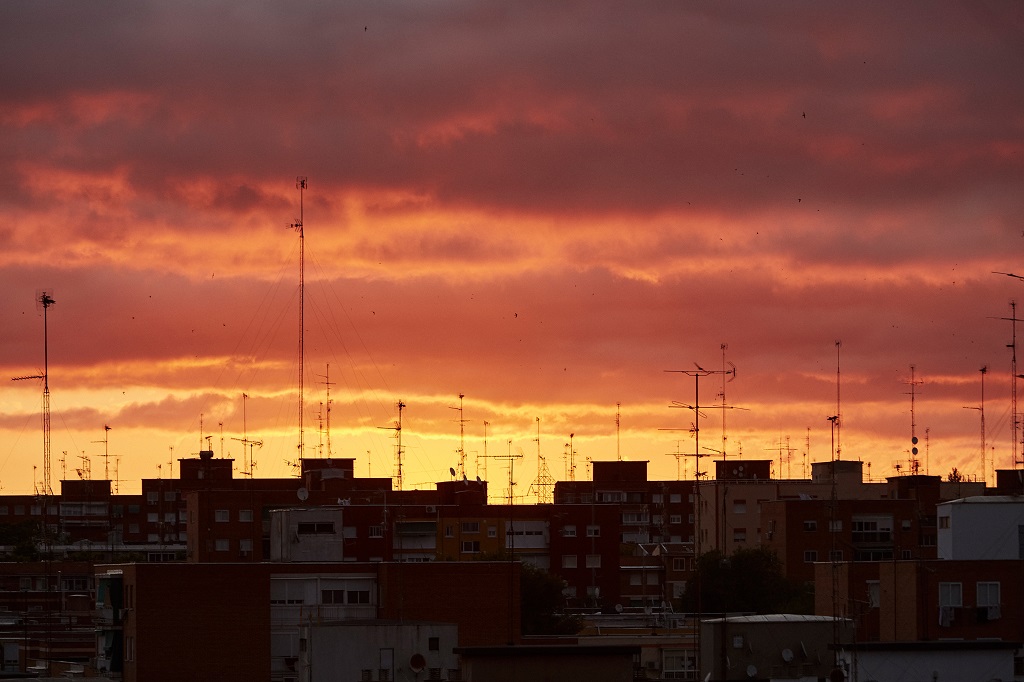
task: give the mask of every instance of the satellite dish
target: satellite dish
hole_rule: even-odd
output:
[[[454,468],[452,467],[451,466],[449,470],[452,477],[453,475],[453,478],[456,474],[456,472]]]
[[[411,670],[415,673],[421,672],[426,666],[426,659],[421,653],[414,653],[410,659],[409,665]]]
[[[622,613],[623,609],[623,607],[621,603],[617,603],[615,606],[615,611],[618,613]]]
[[[755,678],[758,672],[756,666],[751,664],[746,667],[746,673],[749,678]]]
[[[300,487],[296,493],[299,500],[303,501],[307,500],[309,495],[308,490],[304,487]]]
[[[783,660],[788,663],[793,661],[794,657],[794,654],[792,650],[788,648],[784,648],[781,653]]]
[[[480,477],[478,476],[476,476],[476,481],[477,483],[481,483],[482,482]]]

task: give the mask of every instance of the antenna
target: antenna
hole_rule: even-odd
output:
[[[308,177],[299,175],[296,179],[296,187],[299,191],[300,201],[300,211],[299,216],[294,223],[287,226],[298,232],[300,245],[299,272],[299,364],[298,370],[299,380],[299,426],[298,455],[300,459],[304,456],[304,309],[304,229],[303,225],[304,211],[304,191],[307,186]]]
[[[555,482],[551,475],[541,451],[540,438],[540,418],[536,417],[536,422],[537,434],[534,440],[537,444],[537,477],[531,486],[531,490],[537,495],[537,504],[550,504],[553,500],[553,489]]]
[[[911,441],[912,445],[910,466],[912,475],[919,474],[919,462],[917,458],[919,451],[917,446],[919,441],[916,435],[916,425],[915,408],[916,386],[922,384],[923,381],[915,379],[915,366],[910,364],[911,378],[909,382],[904,382],[909,384],[911,388],[910,392],[911,400]]]
[[[508,450],[508,454],[504,455],[492,455],[490,458],[506,460],[509,462],[509,475],[508,479],[509,483],[507,499],[507,505],[514,505],[514,460],[521,459],[525,456],[519,447],[514,455],[512,452],[512,439],[507,439]]]
[[[979,410],[980,414],[980,432],[981,454],[981,475],[984,482],[987,478],[986,443],[985,412],[984,408],[985,400],[984,386],[985,382],[985,376],[988,370],[987,366],[983,366],[979,369],[981,376],[981,401],[980,406],[964,406],[964,409],[972,409]]]
[[[1012,441],[1012,465],[1015,470],[1021,462],[1018,458],[1018,433],[1020,425],[1017,394],[1017,380],[1021,377],[1017,372],[1016,343],[1016,323],[1022,321],[1016,317],[1016,301],[1010,300],[1011,316],[1007,318],[996,318],[1005,321],[1010,321],[1012,332],[1011,343],[1006,346],[1011,349],[1011,412],[1013,436]],[[993,273],[997,274],[1003,274],[1020,279],[1024,279],[1024,277],[1007,273]]]
[[[246,393],[242,392],[243,412],[243,438],[232,437],[231,439],[243,443],[243,475],[251,478],[254,474],[254,470],[256,466],[253,456],[253,447],[256,446],[262,448],[263,443],[262,440],[253,440],[248,438],[247,433],[247,424],[246,403],[249,397]],[[244,452],[248,446],[248,453]]]
[[[458,473],[462,478],[466,478],[465,463],[466,455],[464,447],[464,426],[467,421],[463,417],[463,404],[464,394],[459,392],[458,397],[460,401],[458,407],[449,406],[449,409],[457,410],[459,414],[458,420],[460,431],[460,436],[459,447],[457,451],[458,459]]]
[[[94,443],[104,443],[104,480],[110,480],[109,471],[109,462],[108,439],[108,434],[111,429],[111,426],[104,424],[104,437],[102,441],[91,441]]]
[[[332,458],[332,451],[330,435],[330,415],[332,402],[330,396],[330,388],[333,384],[329,379],[329,363],[326,364],[326,374],[324,375],[326,391],[326,425],[327,453],[328,459]]]
[[[726,459],[727,447],[726,414],[726,385],[727,381],[726,377],[728,373],[726,370],[726,351],[728,348],[728,343],[722,343],[720,347],[722,352],[722,388],[720,394],[721,401],[722,431],[722,444],[721,453],[723,461]]]
[[[833,422],[833,443],[834,458],[837,460],[841,459],[841,397],[840,388],[841,384],[840,361],[841,341],[836,339],[835,343],[837,360],[836,363],[836,402],[837,408],[834,418],[830,418]]]
[[[620,411],[621,403],[617,401],[616,406],[615,424],[616,426],[616,444],[617,460],[622,461],[620,449]]]
[[[44,290],[37,293],[36,301],[37,305],[42,307],[44,323],[44,369],[41,374],[15,377],[11,379],[15,381],[34,379],[43,379],[43,474],[42,495],[52,495],[50,467],[50,395],[48,381],[48,329],[47,314],[48,308],[55,303],[50,291]]]
[[[406,406],[404,402],[400,400],[395,404],[398,410],[398,419],[390,426],[377,428],[388,429],[395,431],[395,437],[397,441],[396,450],[396,458],[395,477],[397,485],[397,490],[402,491],[403,473],[402,461],[403,451],[401,434],[402,430],[402,414],[403,410]]]

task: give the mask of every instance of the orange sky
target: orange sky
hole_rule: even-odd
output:
[[[330,364],[332,454],[357,458],[357,475],[393,475],[395,402],[403,400],[406,488],[432,485],[459,464],[458,394],[463,393],[468,475],[488,474],[495,496],[506,492],[507,455],[518,454],[516,495],[526,499],[536,472],[537,432],[552,475],[566,478],[565,445],[573,432],[578,478],[588,477],[587,459],[646,459],[652,478],[676,478],[675,452],[693,453],[692,412],[669,405],[694,403],[694,379],[668,370],[738,368],[727,396],[727,455],[775,459],[777,475],[802,475],[805,461],[829,459],[839,358],[843,457],[868,460],[874,478],[891,475],[910,458],[910,365],[916,366],[915,415],[921,467],[945,476],[954,465],[974,477],[1012,466],[1011,369],[1010,301],[1024,295],[1024,282],[991,272],[1024,272],[1024,78],[1024,6],[1018,3],[491,3],[465,2],[143,3],[39,3],[0,4],[0,377],[34,374],[43,364],[43,320],[33,301],[44,288],[58,301],[49,311],[53,481],[91,462],[93,478],[103,477],[104,425],[124,493],[200,448],[200,419],[216,453],[242,460],[242,393],[259,476],[290,476],[298,445],[298,236],[285,227],[299,216],[297,174],[310,177],[304,203],[306,262],[305,455],[327,454],[317,425]],[[43,461],[39,381],[0,382],[0,490],[28,493]],[[700,423],[700,448],[723,449],[721,410],[707,409]],[[986,366],[987,473],[981,467],[981,366]],[[720,403],[721,376],[700,381],[700,404]],[[786,441],[793,450],[789,464],[778,461]]]

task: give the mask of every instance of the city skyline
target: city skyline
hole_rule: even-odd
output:
[[[873,479],[907,471],[913,429],[923,471],[985,477],[1014,463],[1010,304],[1024,293],[1023,275],[1021,8],[1012,3],[775,6],[731,2],[709,6],[522,3],[503,5],[356,2],[305,6],[131,3],[92,7],[14,4],[0,7],[0,34],[11,58],[0,62],[0,136],[5,140],[0,188],[0,377],[35,375],[43,367],[43,320],[35,301],[44,289],[56,300],[48,313],[52,480],[75,478],[87,455],[94,479],[103,477],[105,436],[125,492],[204,446],[244,464],[242,438],[257,439],[255,476],[289,476],[298,453],[299,293],[298,176],[309,177],[302,208],[305,263],[304,456],[328,454],[318,427],[329,373],[331,454],[356,458],[356,475],[393,476],[396,402],[403,401],[404,488],[431,486],[459,465],[461,399],[467,476],[487,474],[492,499],[505,495],[509,455],[515,455],[516,498],[524,500],[536,473],[537,434],[552,476],[570,479],[564,457],[571,436],[579,478],[586,478],[587,459],[648,459],[650,478],[676,479],[675,452],[694,454],[692,433],[695,365],[714,372],[699,380],[701,455],[774,460],[777,477],[803,475],[803,464],[832,457],[831,417],[841,411],[840,456],[870,462]],[[42,461],[39,381],[0,382],[0,489],[30,492]],[[987,464],[981,467],[982,366]]]

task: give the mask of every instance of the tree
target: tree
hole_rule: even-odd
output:
[[[813,592],[806,586],[786,578],[783,573],[781,563],[775,553],[764,548],[738,549],[727,558],[717,550],[703,554],[698,561],[697,573],[688,583],[687,596],[683,601],[684,609],[692,612],[698,610],[695,598],[698,581],[700,586],[700,611],[707,613],[739,612],[760,614],[771,613],[813,613]]]
[[[526,635],[536,635],[575,634],[581,628],[581,620],[576,616],[565,614],[563,610],[565,599],[562,592],[564,585],[563,579],[558,575],[549,573],[533,565],[524,562],[521,566],[520,580],[521,624],[522,633]]]

